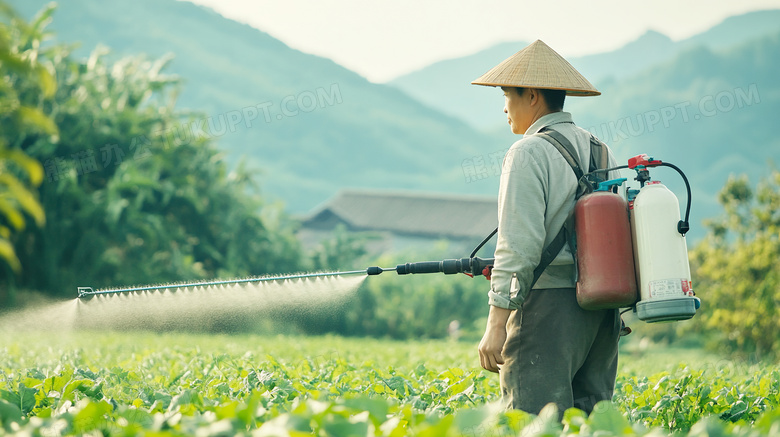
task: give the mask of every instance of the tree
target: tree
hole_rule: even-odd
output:
[[[725,216],[710,222],[708,236],[691,253],[692,272],[694,276],[694,287],[703,301],[699,325],[701,329],[716,336],[719,343],[726,351],[752,355],[756,357],[775,357],[780,346],[780,172],[774,169],[770,176],[759,183],[755,194],[746,177],[730,178],[718,196],[725,211]]]
[[[0,90],[0,258],[2,277],[11,279],[22,271],[22,266],[12,242],[13,237],[27,228],[28,220],[39,226],[45,224],[45,215],[34,189],[42,183],[43,173],[40,163],[23,152],[18,146],[16,133],[33,132],[43,135],[57,135],[58,131],[52,120],[43,113],[42,108],[46,101],[52,97],[56,89],[56,84],[50,72],[50,66],[38,60],[40,38],[39,25],[48,19],[48,11],[44,11],[32,25],[27,25],[16,17],[12,10],[4,4],[0,4]],[[4,288],[0,283],[0,306],[5,306],[13,297],[13,283],[8,283]],[[32,88],[40,96],[36,101],[28,102],[20,97]],[[13,78],[20,75],[30,78],[25,88],[18,87]]]
[[[174,109],[176,97],[181,90],[179,79],[163,73],[171,57],[151,61],[143,56],[126,57],[110,63],[103,48],[97,48],[85,62],[72,59],[67,47],[60,44],[41,45],[45,28],[53,9],[49,6],[29,25],[15,18],[6,32],[9,53],[20,53],[42,67],[3,70],[6,87],[16,90],[19,108],[30,108],[27,119],[2,132],[0,139],[44,164],[45,178],[39,189],[40,201],[49,220],[39,229],[26,228],[12,239],[23,270],[18,282],[25,288],[44,291],[54,295],[75,295],[76,286],[106,286],[288,272],[299,269],[301,254],[289,220],[279,206],[263,203],[251,172],[242,167],[230,172],[217,150],[212,136],[200,129],[206,117]]]

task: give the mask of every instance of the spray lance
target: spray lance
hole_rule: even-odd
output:
[[[364,270],[314,273],[269,277],[257,277],[236,279],[192,282],[122,288],[104,289],[96,290],[92,287],[78,287],[78,298],[87,299],[100,295],[105,295],[186,288],[191,288],[248,283],[291,280],[335,276],[340,276],[364,274],[370,276],[378,275],[386,271],[396,271],[398,275],[432,273],[440,273],[450,274],[463,273],[472,277],[482,275],[489,279],[494,260],[476,257],[476,252],[497,232],[497,228],[476,247],[469,258],[419,262],[400,264],[394,268],[369,267]]]
[[[640,320],[651,322],[684,320],[693,317],[701,302],[693,293],[685,239],[689,226],[688,222],[691,203],[691,190],[687,179],[680,168],[642,154],[629,159],[628,165],[598,170],[582,176],[592,190],[578,198],[573,212],[576,225],[576,245],[578,276],[576,288],[578,301],[584,309],[633,308]],[[465,258],[400,264],[393,268],[369,267],[364,270],[302,274],[272,277],[258,277],[100,290],[95,290],[91,287],[78,287],[78,298],[87,299],[97,295],[212,286],[333,276],[360,275],[375,276],[387,271],[394,271],[399,275],[431,273],[457,274],[462,273],[472,277],[481,276],[491,279],[494,258],[480,258],[475,255],[497,232],[497,227]],[[648,168],[668,166],[681,174],[687,189],[687,204],[684,220],[680,216],[679,205],[675,195],[658,181],[651,181]],[[604,181],[594,175],[622,169],[636,170],[640,190],[627,190],[627,199],[614,192],[626,179]]]

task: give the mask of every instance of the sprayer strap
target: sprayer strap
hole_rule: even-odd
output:
[[[575,173],[576,179],[578,182],[580,180],[584,173],[578,159],[578,154],[569,140],[565,136],[554,130],[545,127],[539,131],[536,135],[546,140],[554,146],[561,154]]]
[[[549,264],[555,259],[562,249],[568,242],[572,255],[576,257],[576,242],[574,238],[574,210],[572,209],[562,227],[556,236],[547,247],[544,248],[538,265],[534,271],[534,276],[529,289],[533,287]],[[570,141],[565,136],[554,130],[548,128],[544,128],[535,135],[544,139],[553,145],[561,154],[573,170],[578,184],[578,189],[576,195],[577,199],[582,193],[580,181],[583,175],[582,169],[577,158],[577,153]]]
[[[574,229],[574,215],[572,211],[567,218],[564,225],[556,236],[547,247],[545,247],[542,253],[539,265],[535,268],[532,282],[529,288],[532,288],[541,276],[544,271],[554,259],[555,259],[569,239],[571,234],[566,231],[567,228]]]
[[[590,167],[588,172],[592,172],[599,169],[605,169],[609,168],[607,146],[601,141],[593,135],[591,133],[590,140]],[[604,180],[609,179],[608,175],[604,174]]]

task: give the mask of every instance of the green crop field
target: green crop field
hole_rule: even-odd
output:
[[[614,403],[600,404],[590,417],[574,409],[566,411],[562,423],[547,409],[538,418],[521,412],[503,413],[498,404],[498,376],[479,369],[474,343],[439,340],[407,342],[326,337],[129,333],[79,331],[5,334],[0,345],[0,429],[10,434],[52,436],[65,435],[170,436],[185,435],[332,436],[627,435],[780,435],[780,367],[745,365],[694,350],[625,348],[621,353],[621,367]]]

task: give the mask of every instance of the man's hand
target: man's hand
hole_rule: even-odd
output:
[[[500,367],[504,362],[502,355],[503,348],[507,337],[506,324],[512,310],[491,306],[488,318],[486,329],[478,348],[479,352],[481,366],[487,370],[498,373]]]

